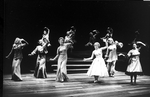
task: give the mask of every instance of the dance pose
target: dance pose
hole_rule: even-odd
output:
[[[143,42],[139,41],[138,41],[134,43],[133,44],[133,49],[131,49],[127,54],[128,59],[129,57],[129,62],[127,63],[129,63],[127,67],[126,74],[130,76],[131,78],[131,84],[136,84],[137,75],[141,75],[143,71],[142,70],[142,69],[139,56],[140,56],[140,52],[141,46],[138,46],[138,44],[140,44],[144,46],[146,46]],[[133,76],[134,78],[134,83],[133,80]]]
[[[111,38],[108,38],[107,43],[108,41],[108,46],[105,57],[106,59],[108,71],[110,77],[113,77],[115,73],[115,66],[116,62],[118,59],[117,51],[117,47],[118,47],[122,48],[123,46],[124,45],[120,42],[117,41],[113,42],[115,41]]]
[[[17,37],[14,42],[11,52],[6,58],[8,58],[12,52],[13,50],[14,54],[12,65],[12,76],[11,80],[18,81],[22,81],[21,73],[21,69],[20,68],[21,62],[23,58],[22,50],[25,45],[29,43],[23,39]]]
[[[67,31],[64,41],[66,43],[70,43],[74,44],[76,42],[75,39],[74,40],[76,30],[74,26],[71,26],[71,29],[68,31]]]
[[[45,47],[45,51],[48,53],[47,47],[51,46],[49,39],[49,35],[50,31],[47,27],[44,27],[43,35],[41,40],[48,45]]]
[[[93,61],[89,69],[88,70],[87,75],[90,76],[94,76],[94,83],[98,82],[98,77],[101,77],[108,76],[108,73],[106,65],[104,60],[102,56],[102,50],[106,49],[107,47],[107,43],[105,39],[104,41],[106,44],[106,46],[104,47],[100,47],[100,46],[99,42],[95,42],[94,45],[95,50],[93,51],[91,57],[89,58],[85,58],[82,60],[86,61],[87,60],[91,60],[95,57],[94,56],[96,57]]]
[[[69,78],[67,76],[67,72],[66,65],[68,57],[67,56],[67,51],[71,45],[71,43],[66,43],[64,42],[64,38],[62,37],[60,37],[58,41],[60,45],[57,49],[57,54],[54,58],[50,58],[51,61],[53,61],[57,59],[58,57],[57,64],[57,68],[56,81],[61,82],[68,81]]]
[[[100,33],[96,30],[94,30],[88,34],[90,35],[89,42],[84,46],[93,46],[94,42],[95,44],[96,36]]]
[[[47,45],[47,43],[46,43],[40,39],[39,41],[39,45],[31,52],[32,53],[28,55],[30,56],[33,55],[37,53],[38,53],[37,60],[36,61],[36,65],[34,75],[34,77],[39,78],[47,78],[46,67],[46,54],[48,53],[46,49],[45,49]]]
[[[108,27],[106,31],[107,33],[104,38],[103,36],[101,39],[103,40],[104,39],[108,40],[108,38],[112,38],[113,34],[113,29],[109,27]]]

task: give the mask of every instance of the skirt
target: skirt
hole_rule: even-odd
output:
[[[22,57],[21,59],[17,58],[14,58],[12,64],[12,79],[10,80],[18,81],[22,81],[21,74],[20,63],[21,65]]]
[[[103,58],[95,58],[92,63],[89,69],[88,70],[87,75],[90,76],[97,76],[101,77],[108,76],[108,72],[105,62]]]
[[[139,58],[134,59],[136,58],[132,59],[133,58],[129,59],[129,66],[128,64],[127,69],[125,73],[125,74],[130,75],[136,75],[134,74],[139,75],[143,75],[143,73],[141,65]]]

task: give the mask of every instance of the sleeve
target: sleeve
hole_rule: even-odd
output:
[[[38,48],[37,46],[31,53],[32,55],[36,54],[36,52]]]
[[[127,54],[127,55],[129,58],[132,54],[131,49]]]

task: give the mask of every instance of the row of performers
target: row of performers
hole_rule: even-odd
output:
[[[87,58],[84,58],[83,61],[91,60],[93,59],[92,63],[88,70],[87,75],[90,76],[94,76],[94,81],[95,83],[98,82],[98,78],[101,77],[108,76],[113,77],[115,73],[115,66],[116,62],[118,59],[117,51],[117,47],[121,48],[123,47],[123,43],[116,41],[113,40],[111,32],[108,32],[105,37],[102,38],[103,42],[105,42],[105,46],[103,47],[101,47],[99,42],[94,42],[92,45],[93,45],[95,49],[92,53],[91,57]],[[68,81],[69,79],[67,76],[67,72],[66,65],[68,57],[67,56],[67,51],[70,47],[71,49],[74,42],[73,37],[75,33],[74,27],[69,31],[68,30],[67,34],[65,38],[61,37],[58,40],[58,41],[60,45],[57,49],[57,53],[55,57],[48,60],[52,61],[57,60],[57,66],[56,81],[61,82]],[[47,30],[44,30],[42,38],[39,41],[39,45],[29,54],[27,55],[31,56],[37,53],[38,54],[36,62],[35,72],[34,73],[34,77],[39,78],[47,78],[46,67],[46,55],[48,52],[47,47],[50,46],[51,46],[49,39],[49,34],[50,30],[46,27],[45,28],[43,28]],[[121,55],[129,58],[129,63],[126,72],[126,74],[131,76],[131,83],[134,84],[132,83],[136,84],[136,79],[138,74],[142,74],[142,69],[141,64],[139,59],[140,51],[140,50],[142,46],[138,46],[138,44],[140,44],[144,46],[146,46],[143,42],[139,41],[134,41],[133,45],[133,49],[132,49],[125,55],[121,53],[118,55],[121,56]],[[22,79],[20,69],[20,65],[23,58],[22,51],[23,47],[29,43],[23,39],[19,38],[16,38],[13,45],[12,49],[8,56],[5,57],[8,59],[13,50],[14,51],[14,55],[12,65],[12,80],[17,81],[22,81]],[[106,63],[104,60],[102,51],[104,50],[107,49],[105,57]],[[89,41],[86,45],[90,44],[91,45],[91,41]],[[133,79],[134,77],[134,81]]]

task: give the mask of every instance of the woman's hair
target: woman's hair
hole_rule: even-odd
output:
[[[96,46],[100,47],[100,43],[99,42],[95,42],[94,45],[95,46]]]
[[[110,42],[114,43],[114,40],[112,38],[108,38],[108,41],[112,41]]]
[[[133,47],[138,45],[135,43],[132,44]]]
[[[20,38],[17,37],[14,42],[14,44],[20,44],[21,42]]]
[[[63,37],[59,37],[58,41],[63,40],[64,42],[64,38]]]
[[[48,33],[48,29],[44,27],[44,32],[45,30],[46,34]]]

